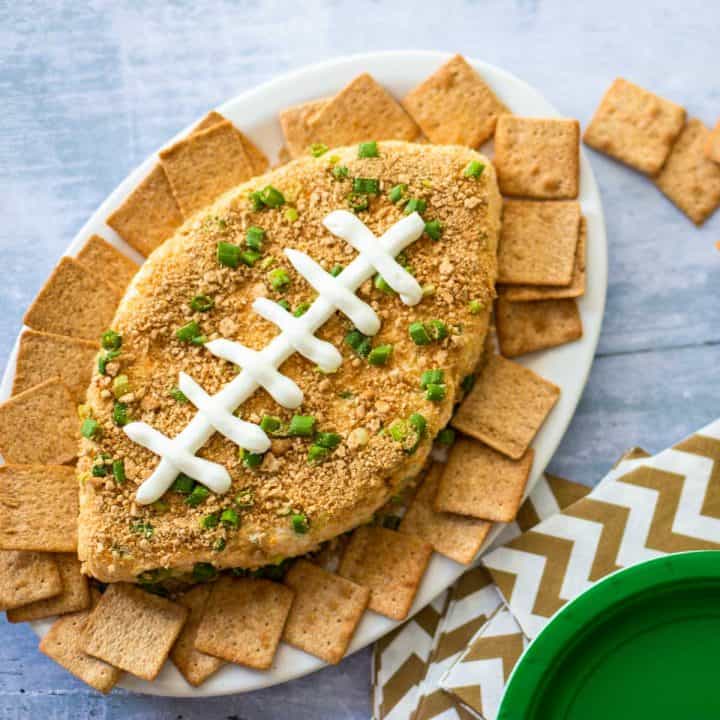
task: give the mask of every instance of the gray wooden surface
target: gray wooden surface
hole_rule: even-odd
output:
[[[644,2],[614,0],[592,3],[531,0],[377,2],[323,1],[160,4],[122,1],[19,3],[2,1],[0,13],[0,363],[7,359],[24,311],[66,245],[97,205],[133,167],[174,133],[224,99],[300,65],[343,54],[382,49],[417,48],[459,51],[509,69],[541,90],[563,112],[586,124],[608,83],[619,73],[680,103],[710,125],[720,116],[719,4],[707,0]],[[591,485],[619,453],[633,443],[655,451],[720,415],[720,255],[713,246],[720,237],[720,213],[697,231],[647,180],[595,153],[590,157],[602,190],[608,229],[610,264],[607,313],[597,356],[582,403],[549,469]],[[237,718],[363,718],[369,715],[369,651],[359,653],[333,668],[271,690],[214,700],[178,701],[135,696],[119,690],[102,699],[37,652],[31,629],[2,622],[0,648],[0,720],[20,718],[182,718],[186,720]]]

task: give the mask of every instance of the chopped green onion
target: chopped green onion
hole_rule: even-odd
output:
[[[245,240],[247,247],[256,251],[261,251],[266,234],[264,229],[257,226],[251,226],[247,228]]]
[[[366,210],[369,208],[369,201],[367,196],[354,193],[348,194],[348,202],[349,206],[354,212],[358,212]]]
[[[309,447],[308,451],[307,458],[308,463],[312,464],[316,464],[322,462],[330,453],[329,449],[316,444],[314,444]]]
[[[297,436],[308,437],[313,435],[316,421],[315,417],[311,415],[292,415],[288,429],[288,435],[293,436]]]
[[[460,384],[462,390],[466,394],[470,392],[474,386],[476,378],[475,374],[470,374],[465,376],[462,380]]]
[[[119,485],[123,485],[126,480],[125,468],[123,459],[117,459],[112,462],[112,471],[115,482]]]
[[[142,534],[146,539],[150,539],[154,533],[154,527],[149,521],[138,520],[131,522],[130,527],[131,531],[135,533]]]
[[[424,389],[431,384],[444,384],[444,371],[441,369],[433,369],[422,372],[420,383],[420,387]]]
[[[408,329],[411,338],[415,344],[421,346],[430,344],[431,338],[424,323],[420,322],[412,322]]]
[[[359,144],[358,149],[358,158],[371,158],[378,157],[379,155],[378,149],[376,141],[370,141],[368,142],[364,142]]]
[[[375,195],[379,195],[380,191],[378,179],[371,178],[355,177],[353,180],[353,192],[358,194]]]
[[[217,247],[217,260],[221,265],[233,268],[237,268],[240,261],[241,248],[238,246],[231,243],[223,242],[218,242]]]
[[[282,206],[285,202],[284,195],[278,190],[269,184],[260,193],[263,204],[267,207],[272,208],[276,208]]]
[[[238,528],[240,524],[239,514],[232,508],[228,508],[223,510],[220,517],[220,521],[223,526],[227,527]]]
[[[380,274],[376,274],[374,280],[374,287],[380,291],[389,294],[394,294],[395,292],[391,286],[387,282]]]
[[[422,414],[418,413],[413,413],[409,418],[409,422],[418,435],[422,437],[425,434],[427,426],[427,420]]]
[[[262,257],[261,253],[255,250],[245,250],[240,253],[239,258],[240,262],[249,267],[253,267],[255,263]]]
[[[261,191],[254,191],[249,194],[248,198],[251,203],[253,211],[262,211],[265,207],[263,200]]]
[[[439,432],[436,439],[438,443],[445,446],[451,446],[455,442],[456,432],[451,428],[447,427]]]
[[[251,488],[247,488],[242,490],[235,496],[234,503],[241,509],[247,509],[252,507],[254,503],[253,492]]]
[[[382,366],[386,365],[393,351],[393,344],[382,344],[384,345],[379,345],[372,349],[369,354],[367,359],[370,364],[376,366]]]
[[[244,467],[249,469],[253,469],[259,467],[262,463],[264,458],[264,454],[260,453],[253,453],[245,449],[241,449],[241,459]]]
[[[225,230],[227,226],[227,223],[225,219],[219,218],[215,218],[218,226],[221,230]]]
[[[214,306],[214,300],[206,295],[196,295],[190,302],[190,306],[193,311],[198,312],[207,312],[211,310]]]
[[[214,552],[219,552],[223,551],[226,547],[226,539],[221,537],[216,540],[213,545],[212,548]]]
[[[219,517],[217,513],[212,513],[205,516],[200,519],[200,524],[201,528],[206,529],[212,529],[218,526],[219,522]]]
[[[122,344],[122,336],[114,330],[106,330],[101,337],[101,344],[103,349],[108,350],[118,350]]]
[[[290,222],[297,222],[299,215],[297,209],[294,207],[288,207],[285,212],[286,219]]]
[[[116,359],[120,354],[120,350],[110,350],[98,356],[98,370],[100,374],[105,375],[106,373],[107,363],[108,363]]]
[[[282,268],[276,268],[267,273],[268,280],[272,288],[277,291],[281,291],[285,289],[289,286],[291,279],[286,269]]]
[[[344,266],[340,264],[336,264],[331,268],[330,273],[333,277],[337,277],[343,270]]]
[[[152,503],[151,503],[150,507],[157,513],[163,514],[169,510],[169,505],[162,500],[158,500]]]
[[[86,418],[81,425],[81,432],[82,436],[88,439],[96,439],[102,435],[102,429],[97,421],[92,418]]]
[[[480,314],[484,310],[485,306],[483,302],[477,299],[472,299],[468,306],[469,312],[474,315]]]
[[[279,417],[268,415],[263,415],[260,424],[261,429],[268,434],[272,434],[280,430],[282,423]]]
[[[210,494],[208,489],[202,485],[197,484],[186,498],[185,503],[191,507],[197,507],[205,501]]]
[[[413,212],[417,212],[422,215],[425,212],[427,204],[425,200],[420,198],[411,198],[405,206],[404,211],[404,215],[409,215],[413,213]]]
[[[314,143],[309,146],[309,151],[312,156],[317,158],[325,154],[329,150],[328,146],[322,143]]]
[[[198,346],[203,345],[208,341],[208,339],[206,335],[199,335],[191,339],[191,344],[196,345]]]
[[[404,195],[407,190],[407,184],[399,184],[392,187],[388,194],[388,197],[391,202],[396,204],[403,199]]]
[[[438,341],[445,339],[448,334],[447,326],[441,321],[437,319],[432,319],[425,325],[432,339]]]
[[[107,467],[104,462],[104,461],[101,457],[99,464],[94,464],[92,467],[91,473],[93,477],[103,477],[107,476]]]
[[[407,421],[400,419],[396,419],[388,426],[388,430],[393,440],[403,443],[406,440],[408,433]]]
[[[201,329],[196,321],[191,321],[184,326],[176,330],[175,334],[177,339],[183,342],[190,343],[197,337],[201,336]]]
[[[128,412],[127,405],[121,402],[115,401],[113,408],[113,414],[112,414],[114,423],[118,426],[121,427],[127,424],[130,420]]]
[[[442,234],[443,229],[442,225],[439,220],[436,219],[425,223],[425,232],[431,239],[435,241],[439,240]]]
[[[296,308],[292,314],[296,317],[300,317],[306,313],[309,309],[311,305],[309,302],[301,302]]]
[[[319,432],[315,439],[315,444],[327,449],[334,449],[339,445],[342,440],[342,436],[340,434],[333,432]]]
[[[122,374],[117,376],[113,379],[112,388],[114,396],[118,399],[123,396],[131,392],[131,387],[127,375]]]
[[[172,387],[168,393],[170,397],[181,404],[185,404],[189,402],[187,396],[177,387]]]
[[[336,165],[340,160],[341,159],[339,155],[332,154],[328,159],[328,163],[331,165]]]
[[[349,175],[349,170],[346,166],[342,166],[336,165],[331,171],[333,176],[337,179],[346,179]]]
[[[291,306],[289,302],[285,299],[282,299],[277,302],[278,306],[279,304],[284,309],[289,312],[291,311]]]
[[[432,383],[427,385],[426,390],[426,399],[433,402],[440,402],[445,399],[446,395],[446,389],[444,384],[434,384]]]
[[[262,270],[267,270],[274,266],[276,262],[276,258],[272,256],[267,256],[261,261],[260,266]]]
[[[290,517],[291,526],[294,531],[298,534],[306,534],[309,530],[309,519],[305,513],[293,513]]]
[[[354,329],[344,337],[344,342],[352,348],[360,357],[368,357],[372,347],[370,338],[366,336],[356,329]]]
[[[183,473],[179,473],[171,486],[171,490],[180,494],[189,495],[193,490],[195,486],[195,480]]]
[[[202,562],[194,563],[192,574],[194,580],[198,582],[206,582],[214,579],[217,575],[217,571],[211,563]]]
[[[484,164],[477,160],[472,160],[465,169],[463,173],[465,177],[472,177],[477,178],[481,176],[485,168]]]

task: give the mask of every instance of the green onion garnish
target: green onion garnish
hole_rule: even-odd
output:
[[[268,185],[260,193],[263,204],[267,207],[272,208],[276,208],[281,206],[285,203],[285,199],[282,193],[272,186]]]
[[[240,262],[240,258],[241,248],[238,246],[231,243],[223,242],[218,242],[217,247],[217,260],[221,265],[233,268],[237,268]]]
[[[187,396],[177,387],[172,387],[168,393],[170,397],[181,404],[185,404],[189,402]]]
[[[308,437],[313,435],[316,421],[315,417],[310,415],[295,415],[291,418],[288,430],[288,436],[295,436]]]
[[[112,387],[113,395],[118,399],[131,392],[131,388],[127,374],[122,374],[116,376],[113,380]]]
[[[396,204],[403,199],[404,195],[407,190],[407,184],[399,184],[392,187],[388,194],[388,197],[391,202]]]
[[[100,458],[100,462],[92,466],[91,473],[93,477],[103,477],[107,476],[107,467],[104,462],[103,458]]]
[[[306,534],[309,530],[309,520],[305,513],[293,513],[290,517],[291,526],[294,531],[298,534]]]
[[[319,432],[315,438],[315,444],[327,449],[333,449],[337,447],[342,440],[342,436],[335,432]]]
[[[309,447],[307,457],[307,462],[311,464],[316,464],[321,462],[328,457],[331,451],[329,449],[316,444],[314,444]]]
[[[370,338],[366,336],[356,329],[354,329],[345,336],[344,342],[354,350],[360,357],[367,357],[371,350],[371,342]]]
[[[242,448],[241,453],[241,459],[244,467],[250,469],[254,469],[258,467],[262,464],[264,458],[264,454],[260,453],[253,453]]]
[[[417,434],[422,437],[425,434],[427,426],[427,420],[422,414],[418,413],[413,413],[409,418],[409,422]]]
[[[393,352],[393,344],[384,344],[377,346],[371,350],[368,356],[368,361],[371,365],[378,366],[382,366],[386,365]]]
[[[279,417],[268,415],[263,415],[260,424],[261,429],[268,434],[272,434],[281,429],[282,423]]]
[[[439,220],[436,219],[425,223],[425,232],[432,240],[436,241],[440,239],[443,230],[442,225]]]
[[[433,383],[427,385],[426,390],[426,399],[433,402],[439,402],[445,399],[446,395],[446,390],[445,385],[441,384],[431,384]]]
[[[388,426],[388,430],[393,440],[402,443],[407,438],[408,430],[407,421],[400,419],[396,419]]]
[[[479,161],[475,160],[472,160],[465,169],[463,173],[465,177],[472,177],[477,178],[481,176],[485,168],[485,165]]]
[[[112,416],[115,424],[120,427],[125,425],[130,421],[127,404],[116,401],[114,403]]]
[[[247,247],[256,251],[261,251],[266,234],[264,229],[257,226],[250,226],[247,230],[245,240]]]
[[[475,374],[470,374],[465,376],[462,380],[460,384],[462,390],[466,394],[470,392],[474,386],[476,378]]]
[[[358,212],[366,210],[369,208],[369,201],[367,196],[354,193],[348,194],[348,202],[349,206],[354,212]]]
[[[430,344],[431,338],[424,323],[420,322],[412,322],[408,328],[409,334],[415,344],[421,346]]]
[[[171,490],[180,494],[189,495],[193,490],[195,486],[195,480],[183,473],[180,473],[171,486]]]
[[[384,293],[389,294],[394,294],[395,292],[391,286],[387,282],[380,274],[376,274],[373,283],[375,288]]]
[[[317,158],[325,154],[329,150],[328,146],[322,143],[314,143],[309,146],[309,151],[312,156]]]
[[[268,273],[267,276],[269,282],[272,288],[277,291],[281,291],[285,289],[289,286],[291,279],[287,271],[283,268],[275,268]]]
[[[417,212],[422,215],[425,212],[427,204],[425,200],[420,198],[411,198],[405,206],[404,211],[404,215],[409,215],[413,213],[413,212]]]
[[[297,209],[294,207],[288,207],[285,212],[285,217],[288,221],[292,223],[297,221],[299,216]]]
[[[277,301],[278,306],[279,305],[288,312],[292,311],[291,310],[291,306],[289,302],[285,299],[281,299]]]
[[[190,302],[190,306],[193,311],[198,312],[207,312],[211,310],[214,306],[214,300],[206,295],[196,295]]]
[[[437,319],[432,319],[425,325],[432,339],[436,341],[442,340],[448,336],[448,329],[444,322]]]
[[[337,277],[343,270],[344,266],[340,264],[336,264],[331,268],[330,273],[333,277]]]
[[[106,330],[101,337],[101,344],[103,349],[108,350],[118,350],[122,344],[122,336],[114,330]]]
[[[372,178],[357,177],[353,179],[353,192],[357,194],[375,195],[379,195],[380,191],[379,184],[379,180]]]
[[[153,526],[149,521],[137,520],[130,523],[130,530],[135,533],[142,534],[146,539],[150,539],[153,536],[154,530]]]
[[[227,544],[225,538],[220,537],[213,544],[212,548],[214,552],[220,552],[224,550]]]
[[[450,447],[455,442],[456,432],[451,428],[447,427],[442,430],[438,434],[436,439],[439,444]]]
[[[209,495],[209,490],[205,487],[197,483],[194,488],[186,498],[185,503],[191,507],[197,507],[205,501]]]
[[[253,492],[251,488],[247,488],[242,490],[235,496],[234,503],[241,509],[247,509],[252,507],[254,503]]]
[[[175,331],[176,338],[182,342],[191,343],[197,337],[201,336],[201,329],[196,321],[192,321]]]
[[[81,425],[81,432],[82,436],[88,439],[96,439],[102,435],[102,430],[98,422],[92,418],[86,418]]]
[[[349,169],[345,166],[336,165],[336,166],[332,168],[332,175],[337,179],[346,179],[349,175]]]
[[[126,481],[126,477],[124,463],[124,459],[117,459],[112,462],[112,471],[115,482],[119,485],[123,485]]]
[[[212,529],[218,526],[219,522],[219,517],[217,513],[212,513],[205,516],[200,519],[200,524],[201,528],[206,529]]]
[[[255,263],[262,257],[261,253],[257,251],[249,249],[241,252],[239,256],[240,262],[249,267],[253,267]]]
[[[198,582],[206,582],[214,579],[217,575],[217,571],[212,564],[204,562],[199,562],[194,564],[192,574],[194,580]]]
[[[98,370],[100,374],[105,375],[107,370],[107,364],[112,361],[116,359],[120,354],[120,350],[110,350],[98,356]]]
[[[441,369],[433,369],[422,372],[420,383],[421,389],[425,389],[430,384],[444,384],[444,371]]]
[[[378,149],[376,141],[370,141],[368,142],[364,142],[359,144],[358,149],[358,158],[371,158],[378,157],[379,155]]]
[[[484,309],[485,306],[483,302],[477,299],[472,299],[468,306],[469,312],[474,315],[480,314]]]
[[[233,508],[228,508],[223,510],[220,517],[220,521],[223,526],[227,527],[238,528],[240,524],[240,520],[238,514]]]
[[[292,314],[296,317],[300,317],[307,312],[311,305],[309,302],[301,302],[296,308]]]

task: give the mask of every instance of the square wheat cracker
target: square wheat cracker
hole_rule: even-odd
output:
[[[262,670],[271,667],[293,599],[293,592],[282,584],[263,579],[222,577],[214,585],[196,635],[195,646],[198,650],[231,662]]]
[[[720,205],[720,166],[705,156],[705,147],[711,132],[699,119],[690,119],[674,145],[664,166],[655,179],[655,183],[664,194],[697,225],[701,225]]]
[[[503,204],[502,225],[498,253],[498,283],[512,285],[569,286],[573,276],[576,252],[580,233],[580,205],[574,201],[542,202],[518,200],[505,200]]]
[[[99,349],[98,342],[30,330],[26,330],[21,334],[12,391],[15,395],[42,383],[49,377],[58,377],[67,387],[76,403],[83,403],[92,374],[94,361]]]
[[[75,258],[95,275],[124,292],[138,270],[140,266],[98,235],[92,235],[85,243]]]
[[[285,139],[286,148],[291,160],[307,155],[312,141],[312,132],[309,126],[309,122],[317,112],[329,102],[329,98],[322,98],[286,108],[280,112],[279,119]]]
[[[0,466],[0,549],[15,550],[28,550],[46,552],[77,552],[77,521],[79,506],[75,468],[62,465],[17,465],[8,464]]]
[[[523,302],[554,299],[576,298],[584,295],[586,286],[587,223],[586,218],[581,215],[580,222],[580,227],[573,268],[572,280],[567,287],[557,286],[511,285],[504,288],[503,293],[507,300],[514,302]]]
[[[554,347],[580,339],[583,333],[581,318],[576,301],[572,299],[546,300],[531,302],[512,302],[500,295],[495,306],[495,319],[501,355],[508,357],[514,357],[544,349]]]
[[[542,199],[575,199],[579,194],[579,122],[571,119],[546,119],[503,115],[498,119],[495,134],[495,153],[493,161],[497,172],[498,181],[502,195]]]
[[[422,538],[431,544],[434,550],[460,563],[469,564],[476,557],[492,526],[490,522],[447,512],[439,512],[435,510],[434,503],[443,469],[443,465],[435,462],[428,471],[409,508],[403,517],[399,528],[400,532],[404,532]]]
[[[195,648],[195,641],[199,624],[202,619],[212,586],[205,584],[196,586],[178,597],[177,602],[188,609],[189,615],[183,627],[170,652],[170,658],[184,677],[192,686],[197,687],[218,670],[224,664],[223,660],[201,652]]]
[[[491,137],[495,131],[498,116],[510,112],[472,66],[460,55],[455,55],[433,74],[412,90],[403,100],[402,104],[430,141],[437,144],[457,144],[477,148]]]
[[[561,391],[557,386],[524,367],[499,355],[492,355],[488,359],[483,371],[478,377],[473,388],[463,400],[451,421],[452,426],[465,434],[478,439],[512,459],[520,459],[525,453],[543,422],[556,403]]]
[[[672,145],[682,130],[685,122],[685,110],[680,106],[648,91],[622,78],[617,78],[606,92],[583,136],[583,142],[599,151],[605,153],[645,174],[654,175],[661,169],[670,151]]]
[[[235,127],[227,120],[200,132],[194,133],[170,147],[160,152],[160,158],[174,195],[184,217],[188,218],[197,211],[210,204],[226,191],[252,177],[255,173]]]
[[[473,439],[460,437],[450,452],[447,463],[443,469],[434,506],[436,510],[470,516],[488,521],[507,522],[514,520],[522,501],[534,458],[534,452],[531,448],[518,460],[512,460]]]
[[[311,142],[321,142],[331,147],[335,147],[373,140],[397,140],[414,141],[420,134],[419,128],[395,99],[368,74],[365,73],[357,77],[311,117],[308,122]]]
[[[41,552],[19,551],[4,551],[0,552],[0,611],[8,610],[58,595],[62,590],[62,582],[54,554]]]
[[[14,396],[0,405],[0,453],[6,462],[18,464],[40,463],[60,465],[74,460],[78,452],[79,437],[77,407],[67,386],[58,378],[52,378]]]
[[[126,583],[110,584],[89,617],[83,631],[81,647],[84,652],[143,679],[152,680],[158,675],[188,615],[187,609],[173,602]]]
[[[708,158],[714,162],[720,164],[720,121],[718,121],[708,137],[705,146],[705,153]]]
[[[355,530],[341,560],[338,574],[370,589],[369,609],[395,620],[402,620],[407,617],[432,553],[432,546],[420,538],[375,526],[362,526]]]
[[[103,331],[109,327],[121,298],[121,292],[114,286],[107,283],[88,270],[84,265],[74,258],[62,257],[24,316],[24,323],[34,330],[97,341]]]
[[[294,591],[295,595],[283,634],[283,639],[290,644],[329,663],[338,663],[343,657],[358,624],[369,602],[370,593],[368,589],[321,568],[301,558],[291,568],[283,581]]]
[[[162,164],[158,163],[125,200],[106,220],[107,225],[116,231],[120,237],[141,254],[147,256],[174,233],[184,220]]]
[[[27,622],[52,616],[75,612],[86,609],[90,606],[90,593],[87,579],[81,572],[81,565],[75,553],[57,553],[55,558],[60,574],[62,586],[62,590],[57,596],[38,601],[7,611],[7,619],[12,623]]]

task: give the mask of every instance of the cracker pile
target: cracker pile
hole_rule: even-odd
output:
[[[7,464],[0,467],[0,606],[14,623],[59,615],[39,649],[96,690],[109,692],[124,672],[153,681],[169,657],[191,685],[198,686],[230,662],[259,670],[271,668],[280,640],[330,663],[340,662],[366,609],[399,621],[407,618],[434,550],[464,565],[473,562],[494,523],[511,521],[517,514],[533,464],[532,440],[558,400],[559,388],[508,358],[570,342],[583,335],[577,300],[585,291],[587,226],[579,205],[579,125],[573,120],[514,117],[481,76],[458,54],[399,102],[369,75],[361,74],[332,98],[321,98],[283,111],[279,118],[286,144],[281,158],[323,154],[328,148],[387,139],[478,146],[494,137],[499,184],[507,197],[499,254],[498,296],[495,308],[499,353],[491,342],[477,371],[463,380],[464,396],[450,424],[437,437],[438,450],[448,461],[434,463],[367,524],[308,556],[253,571],[238,569],[220,574],[210,563],[196,563],[192,583],[167,580],[161,568],[137,579],[139,584],[113,583],[102,592],[82,575],[77,558],[77,483],[74,467],[82,423],[88,420],[81,403],[95,362],[112,362],[105,352],[98,355],[98,338],[111,326],[115,308],[138,267],[104,238],[92,235],[75,258],[63,258],[25,315],[12,398],[0,405],[0,451]],[[150,254],[195,213],[229,189],[269,168],[263,152],[218,112],[210,112],[185,139],[160,152],[157,164],[106,221],[122,240],[144,256]],[[659,139],[649,161],[654,163],[667,140]],[[683,166],[680,153],[664,182],[672,187],[672,168]],[[700,140],[693,130],[685,143],[694,148]],[[477,301],[472,314],[485,313],[489,307]],[[479,178],[483,166],[467,168]],[[678,119],[668,107],[668,125]],[[51,492],[53,503],[37,502]]]

